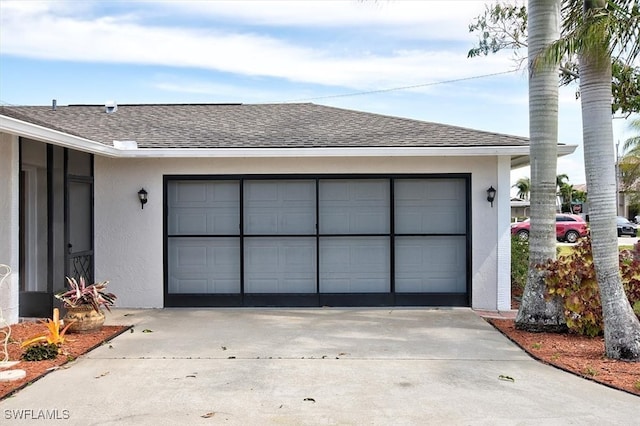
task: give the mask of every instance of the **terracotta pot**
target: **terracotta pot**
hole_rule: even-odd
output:
[[[63,319],[65,325],[71,323],[68,332],[79,333],[89,333],[100,329],[103,325],[105,320],[105,316],[103,312],[94,310],[92,306],[81,306],[77,307],[67,307],[67,312]]]

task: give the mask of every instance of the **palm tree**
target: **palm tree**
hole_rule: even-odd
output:
[[[640,211],[640,119],[634,119],[630,124],[630,128],[636,130],[639,134],[626,140],[623,145],[623,155],[620,162],[619,167],[621,175],[622,190],[627,198],[631,208],[636,211]]]
[[[524,200],[529,200],[529,196],[531,188],[531,183],[529,177],[523,177],[518,179],[512,187],[518,188],[517,196]]]
[[[562,300],[557,296],[550,298],[546,297],[547,292],[544,280],[545,273],[535,266],[556,257],[556,234],[555,230],[557,145],[558,141],[558,65],[547,63],[534,67],[534,58],[559,36],[560,0],[529,0],[528,33],[529,83],[529,108],[531,183],[530,232],[529,245],[529,266],[527,280],[515,322],[517,328],[530,331],[551,331],[556,332],[566,330],[566,325]]]
[[[638,135],[629,138],[624,142],[623,147],[623,152],[631,151],[637,149],[640,153],[640,118],[635,118],[637,119],[632,120],[629,126],[631,129],[637,131]]]
[[[560,198],[558,198],[559,203],[558,207],[559,211],[562,211],[562,206],[565,202],[565,200],[562,193],[562,188],[566,185],[568,185],[568,179],[569,179],[567,174],[558,174],[556,177],[556,196]]]
[[[571,204],[573,200],[572,198],[574,191],[573,185],[568,183],[563,183],[559,190],[559,194],[562,200],[563,211],[571,211]]]
[[[616,193],[615,156],[613,138],[611,108],[611,54],[625,55],[628,63],[633,61],[640,53],[640,44],[638,32],[640,25],[640,11],[635,0],[566,0],[565,7],[564,36],[552,45],[541,58],[542,62],[558,63],[564,55],[577,54],[579,62],[585,168],[589,193],[590,228],[592,237],[593,260],[599,287],[604,321],[605,352],[609,358],[640,361],[640,323],[624,293],[619,270],[616,218]]]
[[[566,184],[569,179],[567,174],[558,174],[556,177],[556,187],[558,191],[562,186]]]

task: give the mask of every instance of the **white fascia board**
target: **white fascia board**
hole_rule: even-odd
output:
[[[219,158],[261,158],[348,157],[466,157],[489,156],[508,156],[511,160],[511,168],[515,169],[529,165],[529,146],[512,146],[510,147],[376,147],[354,148],[228,148],[206,149],[150,149],[124,150],[119,152],[117,156],[125,158],[187,158],[196,157]],[[569,155],[575,151],[578,145],[558,145],[558,157]]]
[[[432,157],[453,156],[495,156],[528,155],[529,147],[364,147],[360,148],[350,147],[348,148],[229,148],[153,149],[123,150],[119,152],[121,157],[152,158],[185,158],[194,157],[245,158],[258,157],[262,158],[305,157],[393,157],[416,156]]]
[[[5,116],[0,115],[0,131],[43,142],[87,152],[113,157],[118,155],[118,150],[100,143],[87,139],[44,127]]]

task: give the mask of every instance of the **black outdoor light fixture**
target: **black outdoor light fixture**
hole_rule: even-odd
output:
[[[148,195],[147,191],[143,188],[138,192],[138,194],[139,200],[141,204],[141,208],[143,209],[145,204],[147,203],[148,199],[147,197]]]
[[[495,190],[491,185],[489,189],[487,189],[487,201],[490,202],[492,207],[493,207],[493,203],[495,199],[496,193],[496,188]]]

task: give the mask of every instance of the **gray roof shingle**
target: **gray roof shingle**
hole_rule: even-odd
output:
[[[306,103],[286,103],[282,104],[169,104],[119,105],[115,113],[106,113],[104,105],[79,105],[59,106],[54,110],[49,106],[0,106],[0,114],[111,146],[114,140],[132,140],[137,142],[139,148],[272,148],[373,147],[459,147],[529,146],[528,138],[475,130],[466,128]]]

